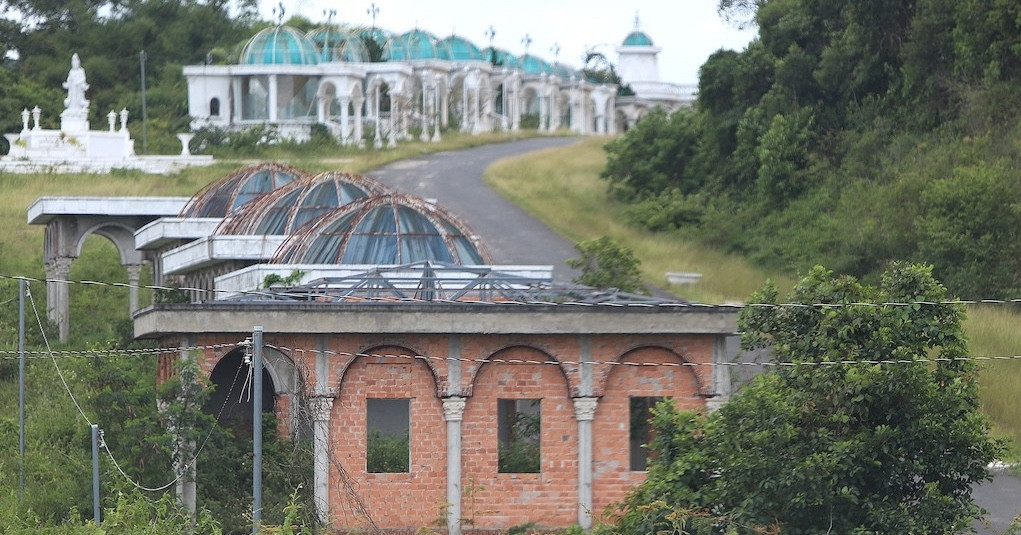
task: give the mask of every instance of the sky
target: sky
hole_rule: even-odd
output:
[[[594,48],[616,63],[616,48],[634,28],[637,13],[640,27],[661,50],[658,57],[661,80],[681,84],[697,84],[699,68],[712,53],[721,48],[741,51],[756,34],[755,29],[741,30],[722,20],[716,12],[717,0],[632,0],[627,2],[603,0],[432,0],[284,0],[285,20],[293,15],[300,15],[314,22],[327,21],[326,10],[335,10],[334,23],[371,26],[370,6],[377,6],[376,25],[392,32],[402,33],[416,28],[428,31],[442,38],[454,33],[484,47],[489,45],[488,28],[494,29],[493,45],[517,55],[525,53],[524,39],[527,34],[532,40],[527,51],[551,62],[555,59],[575,67],[581,67],[585,51]],[[265,20],[276,20],[274,12],[281,3],[277,0],[260,0],[260,13]],[[551,49],[559,44],[559,54],[555,56]]]

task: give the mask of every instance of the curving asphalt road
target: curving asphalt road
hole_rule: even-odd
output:
[[[486,169],[497,160],[549,148],[565,146],[578,141],[572,138],[535,138],[518,141],[434,154],[397,162],[372,171],[368,175],[399,191],[425,198],[432,199],[464,220],[479,234],[489,247],[497,264],[554,265],[554,281],[568,282],[578,274],[565,265],[566,259],[578,257],[572,243],[556,234],[544,224],[494,192],[483,183],[482,176]],[[972,494],[978,505],[988,511],[987,515],[974,524],[979,535],[998,535],[1004,533],[1015,516],[1021,514],[1021,479],[1010,470],[1000,468],[992,470],[993,480],[976,486]]]
[[[466,222],[485,241],[498,265],[553,265],[554,281],[569,282],[578,273],[565,265],[565,260],[579,256],[571,242],[554,233],[545,225],[493,191],[483,183],[482,176],[486,169],[498,160],[544,149],[574,144],[578,138],[552,138],[537,138],[432,154],[396,162],[367,173],[371,177],[399,191],[428,199],[435,199],[439,205],[449,210]]]

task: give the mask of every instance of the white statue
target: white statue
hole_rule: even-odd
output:
[[[68,96],[64,101],[66,109],[71,112],[77,112],[84,111],[89,107],[89,102],[85,97],[85,91],[90,87],[86,80],[86,74],[80,63],[80,58],[76,52],[71,59],[71,68],[68,74],[67,80],[61,85],[68,90]]]

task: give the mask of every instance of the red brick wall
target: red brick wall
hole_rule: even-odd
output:
[[[442,414],[442,405],[436,394],[436,387],[431,373],[423,361],[392,357],[368,357],[356,359],[347,369],[332,408],[330,444],[334,476],[331,480],[331,504],[336,524],[347,527],[365,526],[353,497],[356,493],[377,524],[384,527],[419,527],[440,516],[440,509],[446,498],[446,432]],[[410,473],[366,473],[366,398],[410,398],[410,455]],[[339,465],[356,483],[355,493],[350,493],[337,475]],[[366,352],[385,354],[414,354],[406,350],[392,347],[377,347]]]
[[[653,363],[658,364],[681,364],[683,360],[671,352],[658,348],[647,348],[633,351],[620,360],[623,365],[613,366],[609,371],[603,397],[599,400],[593,424],[593,514],[597,516],[605,511],[606,506],[623,499],[631,487],[644,481],[646,475],[645,471],[631,471],[629,454],[630,418],[630,397],[672,397],[680,408],[695,410],[704,407],[704,399],[698,396],[694,367],[632,366],[627,364]]]
[[[509,527],[530,522],[548,526],[567,526],[577,521],[577,426],[566,380],[559,367],[554,365],[489,363],[483,366],[476,378],[472,397],[467,400],[462,435],[462,486],[465,498],[462,502],[462,516],[474,519],[476,525],[488,527]],[[520,474],[498,473],[497,454],[497,399],[541,399],[541,472]],[[517,347],[494,353],[493,358],[547,361],[546,356],[534,349]]]
[[[461,382],[449,390],[468,396],[462,430],[462,516],[479,527],[504,528],[529,522],[551,527],[572,525],[578,521],[577,423],[571,398],[584,394],[578,364],[584,347],[591,349],[593,394],[600,397],[593,425],[593,513],[597,518],[607,505],[622,500],[631,486],[644,480],[645,472],[630,472],[628,444],[629,396],[672,396],[683,408],[704,408],[704,395],[712,386],[711,367],[608,365],[616,362],[668,364],[712,362],[712,336],[681,335],[646,338],[624,335],[590,336],[586,345],[580,335],[462,335],[459,340],[461,358],[562,362],[566,365],[461,362]],[[331,335],[328,340],[329,362],[323,382],[337,393],[331,416],[331,510],[336,528],[359,528],[368,525],[359,509],[363,506],[379,527],[409,529],[427,526],[442,518],[441,506],[446,500],[446,427],[440,398],[448,393],[450,337],[446,335],[389,335]],[[366,397],[411,398],[411,474],[367,474],[365,469]],[[541,474],[500,474],[497,467],[497,399],[541,399]],[[306,394],[312,391],[316,380],[317,336],[268,336],[267,343],[281,348],[304,374]],[[227,350],[206,350],[202,368],[208,373]],[[414,359],[398,357],[351,357],[353,353],[433,356],[437,359]],[[198,343],[237,341],[232,335],[202,337]]]

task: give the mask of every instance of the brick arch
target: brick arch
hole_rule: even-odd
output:
[[[354,528],[365,527],[364,520],[357,512],[362,503],[387,503],[387,526],[419,527],[421,518],[434,518],[445,499],[446,441],[442,404],[437,394],[434,372],[425,361],[397,356],[358,356],[351,359],[340,374],[337,392],[329,415],[330,501],[333,523]],[[367,402],[369,398],[410,399],[410,467],[408,473],[368,473],[366,467],[367,427]],[[363,350],[365,354],[416,355],[414,351],[395,345],[377,345]],[[358,491],[356,497],[345,491],[344,477],[357,481]]]
[[[480,366],[472,379],[472,393],[466,402],[462,432],[462,488],[472,489],[470,500],[464,498],[461,510],[464,517],[473,519],[481,525],[504,528],[531,522],[542,525],[569,525],[576,522],[578,497],[577,423],[567,377],[557,364],[529,364],[502,362],[488,362]],[[541,399],[540,473],[511,474],[498,472],[498,446],[497,407],[499,399]],[[521,345],[513,345],[496,350],[487,358],[557,363],[553,357],[537,348]]]
[[[554,368],[560,373],[569,392],[573,392],[576,388],[557,357],[548,351],[532,345],[522,344],[507,344],[494,350],[487,356],[481,359],[487,362],[471,366],[469,382],[465,389],[464,395],[470,398],[473,394],[476,382],[480,374],[489,366],[496,364],[508,364],[518,366],[526,364],[511,362],[506,363],[490,362],[494,360],[521,361],[539,361],[544,363],[540,366]]]
[[[442,397],[443,388],[446,383],[447,379],[444,373],[438,369],[436,360],[427,358],[415,358],[426,355],[410,347],[394,343],[378,343],[363,347],[357,351],[357,356],[352,356],[343,364],[337,374],[336,391],[341,388],[346,373],[357,361],[367,358],[380,358],[376,355],[395,355],[395,357],[385,357],[385,362],[414,362],[424,365],[430,375],[434,389],[434,394],[437,398]]]
[[[705,408],[705,394],[699,376],[692,366],[680,366],[690,362],[671,348],[652,345],[633,347],[620,355],[603,379],[602,391],[593,422],[593,511],[601,511],[607,506],[624,498],[629,489],[645,480],[645,471],[630,471],[630,405],[632,397],[671,397],[680,409],[701,410]]]

